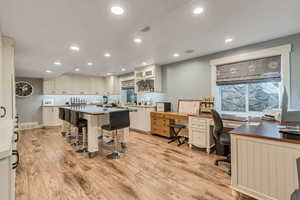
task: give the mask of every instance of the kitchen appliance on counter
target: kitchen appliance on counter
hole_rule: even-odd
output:
[[[171,103],[169,102],[158,102],[156,103],[157,107],[157,112],[171,112]]]
[[[43,99],[43,105],[46,106],[53,106],[54,104],[54,99]]]
[[[103,104],[108,104],[108,97],[107,96],[103,96]]]

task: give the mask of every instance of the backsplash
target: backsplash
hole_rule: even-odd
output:
[[[88,103],[95,103],[93,102],[102,103],[103,101],[103,96],[101,95],[43,95],[43,99],[54,99],[54,105],[63,105],[67,103],[65,102],[70,102],[70,98],[75,97],[80,99],[87,100]]]
[[[103,103],[103,96],[101,95],[43,95],[43,99],[53,99],[54,101],[54,105],[64,105],[66,102],[70,102],[70,98],[75,97],[80,99],[87,100],[88,103]],[[168,99],[167,98],[166,94],[162,93],[145,93],[143,94],[137,94],[137,102],[152,102],[155,106],[156,102],[159,102],[165,101]],[[121,102],[123,101],[121,95],[108,95],[108,99],[109,103],[116,103]]]
[[[158,102],[162,102],[167,100],[167,98],[166,94],[162,93],[144,93],[142,94],[137,94],[137,102],[152,102],[153,105],[154,103],[154,105]]]

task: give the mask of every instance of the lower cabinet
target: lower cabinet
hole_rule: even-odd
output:
[[[173,136],[173,134],[169,126],[171,124],[171,120],[165,118],[165,116],[158,113],[153,112],[152,114],[151,112],[151,133],[153,134],[162,136],[167,137],[169,138]]]
[[[152,108],[146,107],[132,107],[129,109],[134,109],[137,111],[135,112],[130,112],[130,128],[146,132],[150,132],[151,130],[151,126],[150,113],[155,111],[157,109],[150,107]]]
[[[4,140],[0,142],[0,199],[3,200],[14,200],[15,198],[15,187],[16,169],[18,166],[19,161],[19,157],[17,149],[17,144],[19,136],[17,131],[13,131],[14,127],[13,120],[2,120],[4,121],[0,122],[1,132],[3,135],[2,139]],[[8,138],[10,143],[8,147],[7,144],[1,143],[2,142],[7,142]]]
[[[10,193],[12,182],[12,171],[11,166],[12,168],[11,162],[12,164],[11,157],[13,156],[10,156],[0,159],[0,178],[1,176],[0,183],[1,187],[0,188],[0,199],[7,200],[11,200],[12,198],[11,191]]]
[[[189,117],[189,141],[190,147],[193,146],[195,146],[201,148],[206,148],[207,152],[209,153],[211,148],[214,146],[213,136],[212,136],[210,131],[211,119],[196,117]]]
[[[59,118],[59,108],[57,107],[52,107],[48,106],[50,107],[43,107],[43,125],[46,126],[58,126],[62,125],[62,121]]]

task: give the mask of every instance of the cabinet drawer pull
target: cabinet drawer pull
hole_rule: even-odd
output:
[[[19,154],[17,150],[13,150],[12,153],[12,155],[17,157],[17,161],[11,165],[13,166],[12,169],[16,169],[18,167],[19,163]]]
[[[3,115],[0,116],[0,118],[4,118],[5,117],[7,112],[5,107],[1,106],[0,109],[3,110]]]
[[[19,133],[20,132],[16,131],[14,133],[17,137],[14,141],[15,143],[19,141]]]

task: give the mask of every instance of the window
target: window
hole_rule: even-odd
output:
[[[226,112],[261,112],[265,110],[276,109],[280,108],[280,94],[281,82],[277,81],[271,81],[267,82],[259,82],[240,84],[222,85],[218,86],[219,88],[220,105],[221,111]]]

